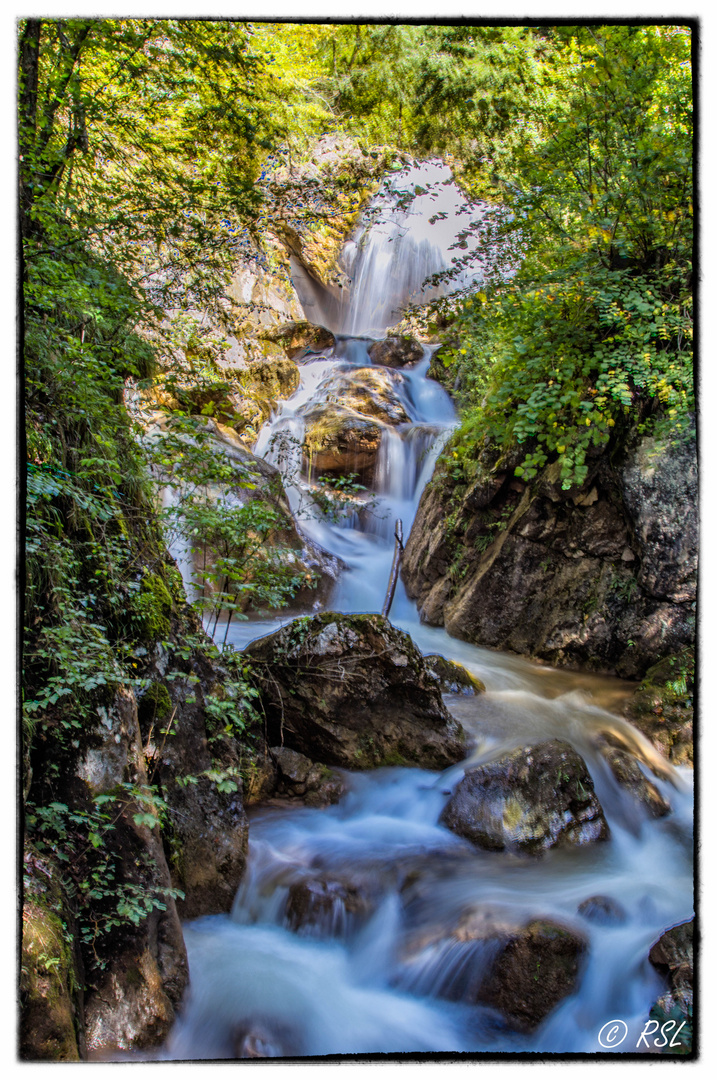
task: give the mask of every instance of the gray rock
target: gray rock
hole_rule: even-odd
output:
[[[581,902],[577,909],[579,914],[592,922],[602,925],[612,925],[622,923],[626,917],[626,913],[620,904],[609,896],[595,895]]]
[[[485,686],[483,682],[458,663],[447,659],[439,654],[428,654],[423,658],[429,673],[437,681],[442,693],[446,693],[470,695],[485,692]]]
[[[498,759],[467,772],[443,812],[441,820],[448,828],[483,848],[496,851],[505,849],[522,854],[539,854],[555,846],[589,844],[609,837],[608,827],[585,763],[570,745],[560,740],[551,741],[519,748]]]
[[[389,367],[401,367],[421,361],[423,354],[423,346],[412,338],[398,335],[391,335],[385,339],[374,343],[369,349],[369,355],[373,363]]]
[[[379,615],[345,615],[327,612],[294,621],[280,630],[249,645],[245,651],[251,662],[264,704],[269,740],[283,745],[323,764],[357,768],[407,764],[440,770],[464,757],[464,732],[445,708],[436,681],[429,675],[422,657],[409,637]]]
[[[646,438],[618,473],[605,457],[595,456],[583,487],[563,492],[553,464],[529,487],[512,475],[518,457],[510,454],[497,461],[492,450],[484,452],[475,482],[462,494],[449,473],[438,471],[424,491],[404,554],[402,575],[409,596],[417,600],[423,621],[444,626],[452,635],[482,646],[542,658],[554,665],[577,665],[591,670],[614,671],[625,678],[641,677],[650,666],[694,641],[697,544],[696,467],[693,441],[659,446]]]

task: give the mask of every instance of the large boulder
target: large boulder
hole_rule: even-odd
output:
[[[317,762],[351,768],[368,768],[392,764],[409,764],[440,770],[460,760],[465,754],[463,730],[445,708],[438,687],[427,671],[422,656],[409,637],[378,615],[344,615],[328,612],[296,620],[246,648],[262,696],[269,741],[298,751]]]
[[[298,412],[305,419],[304,468],[307,474],[336,476],[358,474],[360,481],[368,487],[372,486],[382,436],[386,425],[393,426],[408,422],[409,417],[397,392],[397,379],[402,378],[385,371],[363,368],[348,373],[342,370],[333,372],[323,380],[318,389],[320,400],[312,402]]]
[[[423,358],[423,346],[417,341],[409,337],[398,335],[390,335],[386,339],[374,343],[369,349],[369,355],[373,363],[392,368],[397,368],[414,364]]]
[[[403,949],[401,982],[413,983],[412,970],[431,974],[431,963],[437,964],[431,990],[439,996],[468,1003],[486,1005],[500,1012],[516,1030],[527,1033],[535,1029],[563,999],[574,991],[587,951],[587,940],[579,931],[547,917],[521,919],[489,907],[483,907],[465,912],[451,928],[438,927],[418,932],[410,937]]]
[[[264,330],[258,335],[260,339],[279,344],[283,347],[290,360],[311,353],[317,353],[333,347],[335,343],[335,336],[323,326],[315,325],[305,320],[286,323]]]
[[[365,416],[376,418],[387,424],[394,425],[409,422],[409,417],[397,390],[403,381],[403,376],[394,372],[369,367],[353,368],[349,370],[341,369],[332,371],[319,385],[316,393],[329,402],[340,402],[343,407],[351,409]]]
[[[584,761],[568,743],[556,739],[530,746],[523,746],[466,773],[444,810],[440,821],[452,830],[486,850],[507,850],[522,854],[540,854],[553,846],[584,845],[608,838],[608,827],[601,807],[594,792],[593,783]]]
[[[384,428],[381,422],[367,417],[351,409],[332,403],[322,403],[311,408],[305,413],[304,467],[308,475],[312,477],[324,475],[341,476],[357,475],[361,483],[368,487],[372,486],[377,462],[379,448]]]

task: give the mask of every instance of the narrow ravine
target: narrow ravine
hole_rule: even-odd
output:
[[[662,986],[646,955],[662,931],[692,916],[692,771],[673,768],[617,713],[631,686],[606,677],[558,671],[457,641],[440,628],[423,626],[400,581],[389,619],[411,636],[420,649],[458,661],[485,683],[486,694],[446,699],[472,741],[467,761],[440,773],[405,767],[346,773],[348,792],[337,805],[322,809],[269,806],[252,812],[248,868],[231,912],[184,924],[192,984],[184,1009],[163,1051],[163,1059],[442,1052],[596,1053],[601,1027],[616,1016],[638,1032]],[[345,307],[317,315],[317,297],[309,317],[337,332],[336,346],[301,362],[301,385],[264,427],[253,452],[281,468],[292,509],[303,532],[346,565],[326,609],[345,613],[381,611],[399,518],[407,537],[423,488],[456,421],[452,400],[427,374],[432,347],[413,365],[396,370],[374,365],[367,350],[394,320],[397,310],[451,249],[445,238],[432,246],[426,218],[445,206],[428,189],[381,231],[358,232],[346,254],[355,287]],[[536,860],[477,849],[438,821],[466,768],[490,761],[510,749],[554,738],[570,742],[587,764],[610,829],[610,839],[601,845],[551,851]],[[342,519],[331,522],[312,502],[313,479],[301,467],[301,451],[311,410],[367,369],[380,372],[407,419],[384,424],[370,489]],[[574,990],[531,1032],[520,1032],[487,1003],[475,1004],[476,983],[492,961],[491,940],[459,929],[478,913],[496,924],[552,920],[587,940],[586,958]],[[672,811],[656,820],[618,786],[595,747],[595,735],[608,733],[631,751]],[[289,620],[278,618],[233,623],[227,639],[238,649]],[[596,918],[594,898],[607,898],[615,918]],[[453,212],[462,210],[452,187],[446,205]],[[322,897],[306,915],[306,895]],[[404,269],[396,292],[396,254]],[[465,209],[457,215],[454,230],[466,224]],[[634,1051],[634,1040],[622,1044],[615,1052]],[[425,170],[409,182],[425,183]]]

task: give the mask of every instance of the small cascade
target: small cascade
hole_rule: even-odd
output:
[[[337,805],[321,809],[268,806],[252,812],[247,869],[231,912],[184,925],[191,977],[189,995],[162,1053],[164,1060],[392,1053],[532,1053],[595,1054],[601,1027],[617,1017],[638,1032],[662,986],[647,958],[650,946],[666,928],[690,918],[692,911],[691,770],[671,768],[637,731],[615,714],[627,693],[619,680],[546,668],[449,638],[444,629],[422,625],[400,582],[390,617],[425,653],[438,652],[463,664],[486,684],[486,694],[453,700],[450,706],[469,734],[469,759],[440,774],[411,767],[346,773],[347,792]],[[332,325],[342,331],[333,349],[302,362],[300,387],[264,426],[254,451],[280,468],[299,527],[346,566],[326,608],[346,612],[381,610],[392,557],[394,522],[400,517],[407,537],[422,490],[456,421],[452,402],[440,385],[427,378],[431,348],[417,364],[389,375],[408,420],[384,421],[370,491],[339,521],[326,516],[315,496],[321,479],[307,474],[303,452],[307,410],[321,406],[335,379],[375,368],[368,353],[374,328],[381,334],[401,303],[418,288],[429,267],[450,265],[451,240],[429,242],[432,226],[419,214],[464,220],[443,170],[425,169],[448,195],[445,217],[429,186],[389,216],[389,225],[363,226],[345,258],[354,278],[353,292]],[[557,737],[572,743],[588,765],[610,829],[610,841],[527,859],[477,849],[441,824],[441,814],[465,770],[511,748]],[[514,1027],[480,995],[496,961],[499,938],[474,929],[483,917],[501,927],[551,919],[585,941],[584,967],[574,989],[533,1032]],[[615,785],[594,743],[596,735],[607,735],[630,751],[673,811],[656,820]],[[237,648],[277,627],[287,616],[235,624],[228,635]],[[612,922],[590,919],[584,905],[607,896],[621,916]],[[396,175],[387,188],[395,195],[409,178]]]

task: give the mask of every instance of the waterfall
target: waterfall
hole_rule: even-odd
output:
[[[161,1056],[163,1060],[391,1053],[598,1053],[598,1032],[616,1017],[638,1032],[662,986],[646,955],[663,930],[692,916],[691,770],[670,768],[634,728],[609,710],[625,691],[616,680],[543,668],[450,638],[442,628],[423,626],[399,582],[391,621],[409,632],[420,649],[457,660],[485,682],[486,694],[450,703],[473,743],[469,759],[441,774],[410,767],[347,773],[348,792],[337,805],[322,809],[268,807],[252,813],[248,867],[231,912],[184,925],[191,977],[190,991]],[[425,214],[461,228],[463,213],[442,166],[419,167],[428,189],[422,194],[417,173],[394,176],[371,210],[384,210],[409,181],[414,185],[410,203],[362,225],[343,257],[354,281],[349,298],[333,310],[333,327],[343,333],[334,349],[302,363],[300,388],[277,411],[259,435],[256,452],[282,469],[291,504],[303,530],[347,566],[327,607],[341,611],[380,611],[388,579],[396,517],[409,532],[420,494],[456,421],[450,397],[427,376],[431,347],[417,364],[390,375],[390,388],[409,419],[383,424],[369,505],[336,522],[328,519],[312,496],[316,483],[301,464],[308,409],[324,403],[333,381],[375,369],[368,352],[372,332],[382,333],[430,271],[448,264],[452,238],[432,232]],[[610,841],[529,861],[477,850],[439,824],[440,814],[467,767],[483,763],[505,749],[556,736],[572,743],[587,762],[610,827]],[[495,940],[467,940],[451,930],[476,911],[507,924],[550,919],[574,929],[588,942],[583,972],[575,988],[534,1032],[514,1031],[489,1004],[475,1000],[495,961]],[[635,750],[652,782],[669,798],[673,812],[665,818],[651,820],[610,782],[592,737],[606,731]],[[292,888],[336,886],[330,903],[298,927],[289,910]],[[282,618],[233,625],[229,638],[237,648],[281,624]],[[582,913],[586,901],[606,894],[623,914],[613,923],[592,920]],[[350,909],[351,889],[366,902],[363,918]],[[446,204],[434,197],[427,179],[442,186]]]
[[[384,337],[386,330],[400,320],[409,304],[420,305],[479,280],[483,270],[472,225],[484,218],[486,206],[469,203],[443,162],[434,160],[406,166],[390,176],[371,202],[355,235],[345,244],[339,263],[352,283],[338,297],[311,279],[293,260],[294,283],[308,317],[339,334],[355,337],[363,336]]]

